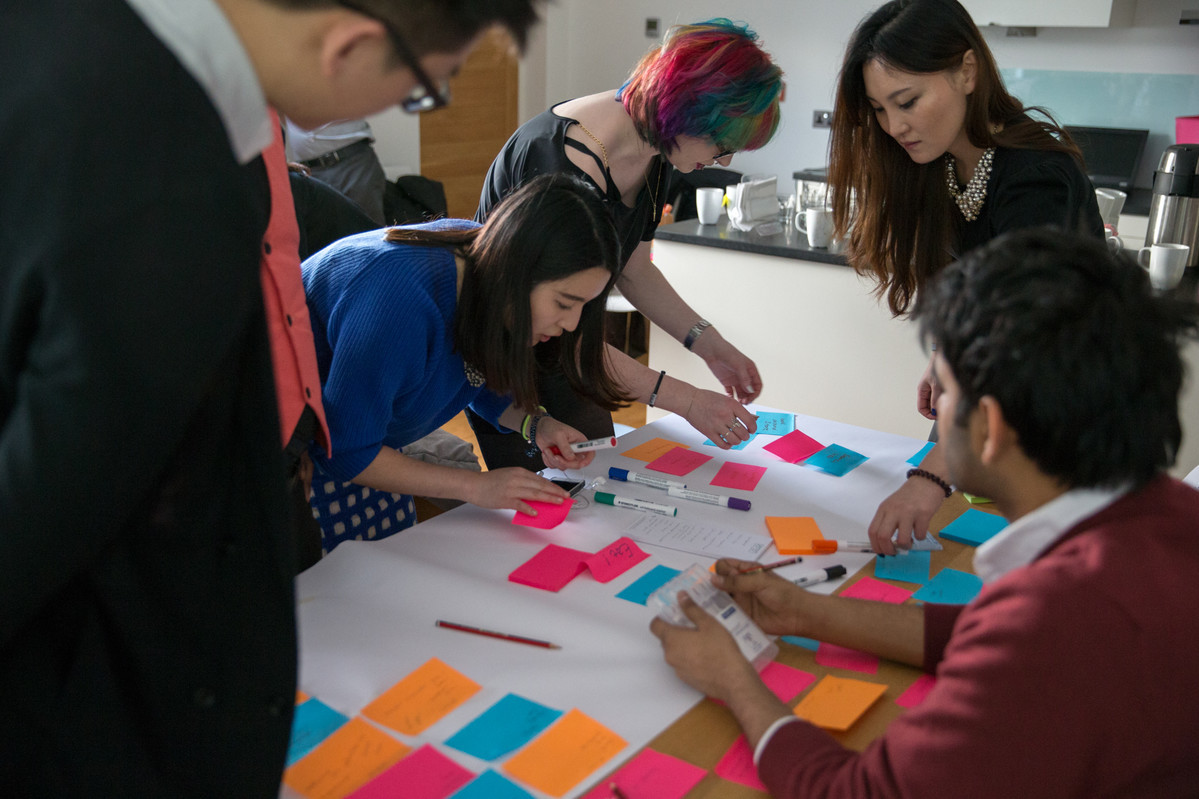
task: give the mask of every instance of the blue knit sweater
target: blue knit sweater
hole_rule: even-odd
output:
[[[468,406],[495,425],[511,401],[482,388],[471,387],[465,377],[463,359],[452,347],[457,308],[455,260],[452,251],[445,248],[388,243],[382,229],[345,238],[316,253],[302,264],[303,280],[312,322],[326,414],[332,439],[333,456],[328,458],[318,446],[310,449],[315,464],[326,476],[349,482],[374,460],[384,445],[398,449],[431,433]],[[477,225],[466,220],[440,220],[417,227],[440,229]]]

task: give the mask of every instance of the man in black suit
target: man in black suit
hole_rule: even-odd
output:
[[[276,796],[288,742],[296,673],[292,540],[287,534],[281,448],[259,275],[269,200],[261,152],[272,139],[266,106],[308,124],[372,113],[393,103],[429,107],[445,101],[442,86],[484,29],[498,20],[521,38],[535,17],[531,0],[475,0],[446,8],[432,0],[41,0],[0,5],[0,68],[13,78],[0,88],[0,443],[0,686],[0,794],[7,796]]]

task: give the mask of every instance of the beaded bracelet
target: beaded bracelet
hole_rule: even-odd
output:
[[[538,405],[535,410],[540,413],[534,414],[526,414],[521,426],[521,435],[529,442],[529,446],[526,450],[527,457],[535,457],[540,451],[536,444],[536,428],[540,418],[547,414],[547,410],[544,406]]]
[[[931,481],[938,485],[945,493],[946,499],[952,495],[953,490],[949,483],[937,475],[927,470],[916,468],[912,468],[906,474],[907,478],[920,477]]]

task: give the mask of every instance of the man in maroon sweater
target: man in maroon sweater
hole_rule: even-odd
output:
[[[1150,797],[1195,796],[1199,788],[1199,538],[1199,492],[1164,475],[1182,439],[1176,404],[1184,371],[1177,351],[1181,335],[1199,328],[1199,311],[1153,295],[1142,270],[1109,254],[1102,244],[1031,229],[997,240],[946,269],[916,309],[924,337],[936,344],[935,371],[944,391],[936,405],[954,482],[966,491],[991,497],[1011,525],[976,551],[975,567],[985,586],[968,606],[895,605],[811,594],[771,574],[736,575],[743,563],[722,561],[712,583],[730,592],[768,633],[805,635],[922,667],[938,677],[930,695],[860,753],[846,749],[825,732],[798,718],[765,687],[723,627],[691,602],[683,604],[697,631],[652,622],[670,664],[684,681],[726,703],[747,734],[762,780],[777,797]]]

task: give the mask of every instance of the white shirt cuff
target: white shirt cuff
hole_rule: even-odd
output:
[[[755,748],[753,755],[753,762],[756,769],[758,766],[761,754],[776,731],[782,726],[789,723],[802,721],[797,716],[789,715],[777,719],[767,730],[760,739]]]

